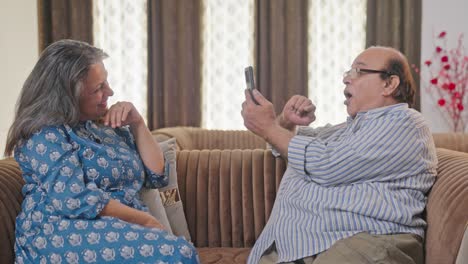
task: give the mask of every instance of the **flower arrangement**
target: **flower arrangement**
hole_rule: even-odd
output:
[[[424,67],[427,67],[427,77],[425,85],[426,90],[437,102],[437,107],[446,117],[446,119],[454,132],[464,132],[468,122],[468,58],[463,43],[463,33],[459,36],[456,48],[451,49],[447,48],[447,33],[443,30],[435,37],[435,48],[431,58],[424,61]]]

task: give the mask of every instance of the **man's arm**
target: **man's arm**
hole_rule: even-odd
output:
[[[296,125],[308,125],[316,119],[314,113],[315,107],[309,99],[303,96],[297,95],[293,96],[286,104],[281,114],[277,118],[275,115],[273,105],[258,92],[258,90],[254,90],[253,94],[259,105],[255,104],[250,96],[246,93],[246,100],[243,104],[242,115],[244,119],[244,124],[249,130],[265,139],[270,144],[280,153],[282,157],[287,158],[288,154],[288,146],[291,139],[296,134]]]

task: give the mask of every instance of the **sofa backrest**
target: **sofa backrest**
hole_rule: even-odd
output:
[[[197,149],[245,149],[265,149],[266,145],[265,141],[251,132],[246,130],[212,130],[194,127],[171,127],[169,128],[164,128],[152,131],[153,135],[158,141],[163,141],[175,136],[177,140],[177,145],[179,150],[186,149],[186,150]]]
[[[433,133],[433,137],[436,147],[448,149],[463,152],[467,152],[468,154],[468,134],[462,133]]]
[[[173,127],[163,128],[152,131],[152,133],[156,140],[163,141],[173,137],[177,139],[178,150],[185,149],[189,150],[194,149],[222,149],[262,149],[266,148],[266,144],[264,140],[251,132],[246,130],[214,130],[195,127],[188,127],[181,126],[177,127]],[[468,153],[468,134],[460,133],[433,133],[433,137],[436,147],[454,150]]]

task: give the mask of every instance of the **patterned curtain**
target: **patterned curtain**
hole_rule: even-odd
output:
[[[354,57],[365,48],[366,0],[349,0],[340,2],[321,0],[295,1],[233,1],[203,0],[202,40],[203,46],[202,62],[203,126],[207,128],[230,129],[245,129],[240,114],[240,104],[245,96],[239,90],[246,89],[242,69],[247,65],[254,64],[256,72],[257,86],[265,96],[274,102],[277,112],[281,111],[285,102],[294,94],[308,95],[317,105],[317,120],[312,124],[315,126],[343,122],[347,115],[344,105],[342,73],[349,68]],[[256,58],[253,63],[250,55]]]
[[[244,100],[244,91],[246,87],[244,75],[244,68],[249,65],[254,65],[254,0],[203,0],[202,37],[202,95],[202,107],[203,119],[202,126],[206,128],[227,129],[245,129],[240,111],[241,105]]]
[[[92,0],[69,0],[65,1],[61,0],[38,0],[38,7],[39,41],[39,47],[40,51],[44,50],[47,46],[56,41],[62,39],[72,39],[84,41],[93,44],[93,35],[92,26],[93,22],[92,17]]]
[[[108,80],[115,94],[110,98],[111,104],[120,101],[129,101],[133,103],[142,116],[146,119],[147,113],[147,58],[148,54],[147,49],[147,0],[122,0],[118,1],[98,0],[93,0],[94,34],[94,45],[104,50],[110,57],[104,61],[108,74]]]
[[[328,0],[309,0],[308,15],[308,62],[309,66],[308,77],[308,94],[316,106],[316,119],[312,125],[315,127],[329,124],[337,124],[345,121],[347,115],[346,108],[343,103],[344,99],[343,93],[344,87],[342,80],[343,72],[349,69],[355,57],[364,50],[365,46],[366,4],[367,0],[326,1]]]

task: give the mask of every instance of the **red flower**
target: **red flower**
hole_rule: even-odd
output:
[[[456,84],[452,82],[448,85],[448,89],[450,90],[454,90],[456,88]]]
[[[446,31],[441,30],[434,35],[434,41],[433,50],[430,57],[421,61],[421,67],[427,67],[422,71],[426,79],[424,84],[427,91],[431,96],[435,107],[440,111],[445,114],[445,118],[449,120],[451,128],[455,131],[468,131],[468,108],[465,112],[465,103],[468,107],[468,72],[468,54],[463,43],[463,34],[460,33],[456,48],[451,48],[446,45],[448,35]]]

